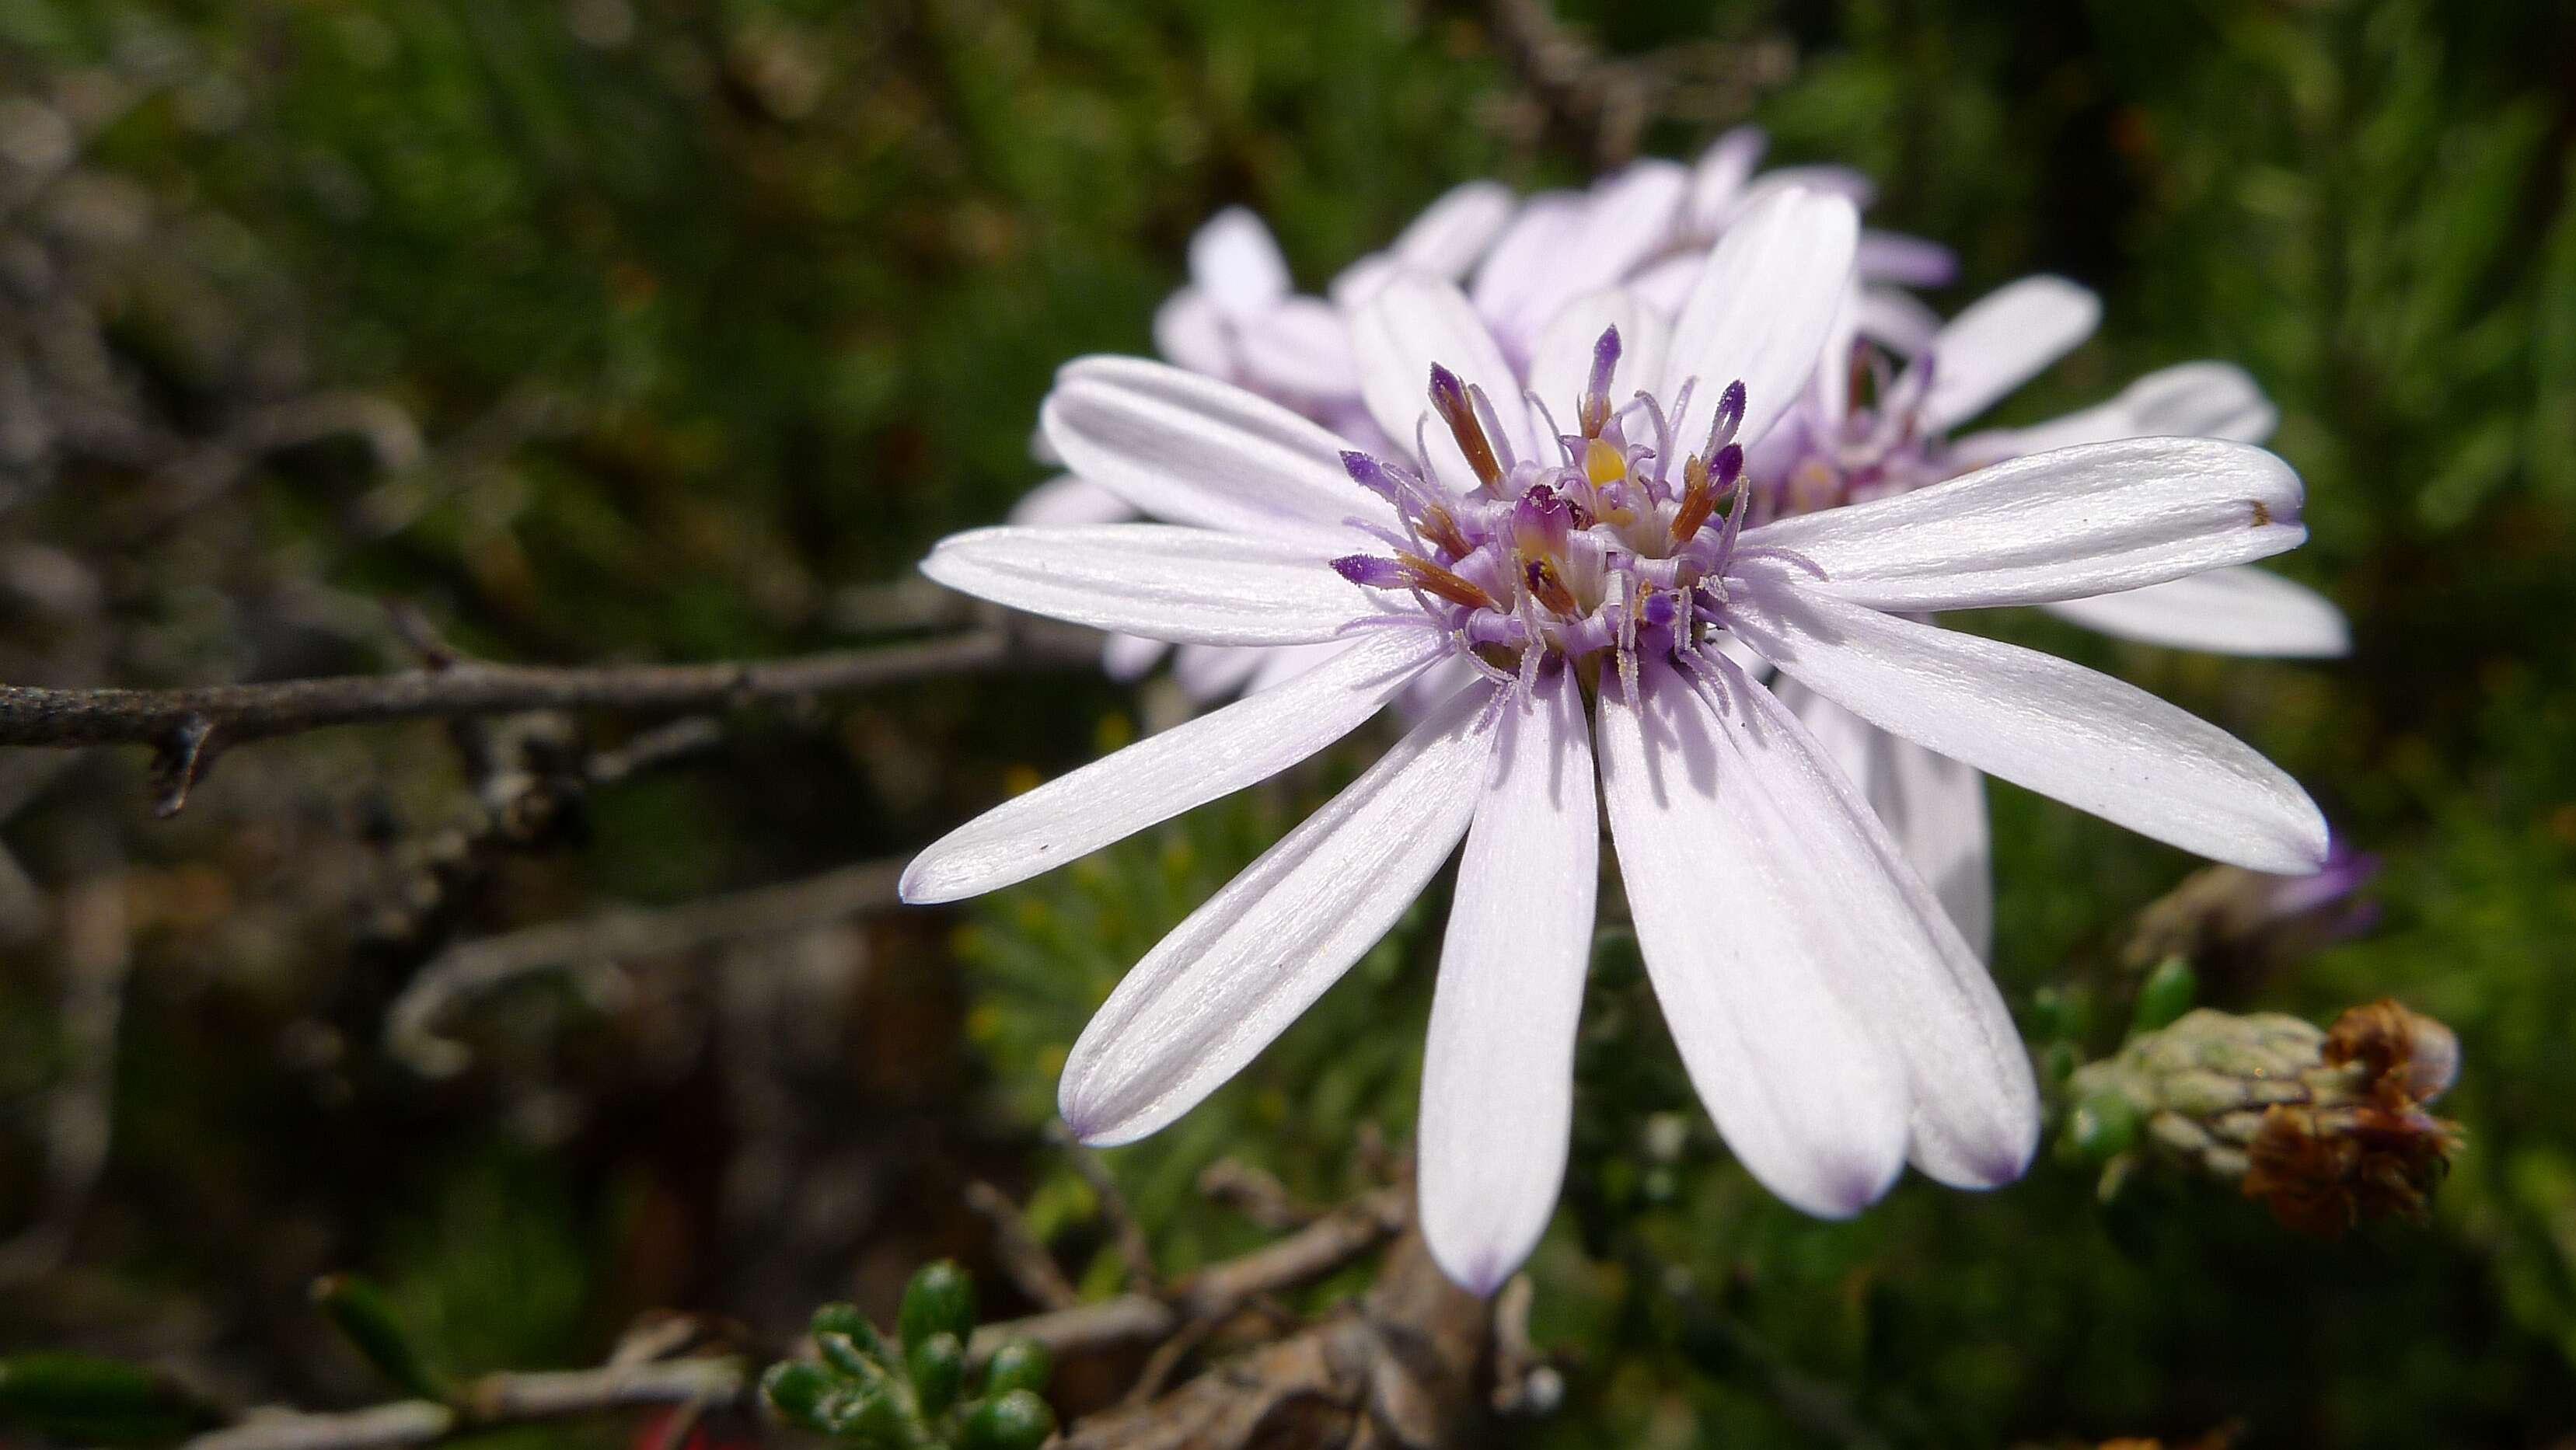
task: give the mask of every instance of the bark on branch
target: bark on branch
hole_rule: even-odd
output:
[[[491,1374],[469,1385],[454,1405],[430,1400],[402,1401],[345,1413],[264,1412],[188,1441],[182,1450],[407,1450],[458,1435],[553,1418],[653,1405],[706,1406],[744,1401],[751,1386],[745,1363],[730,1358],[689,1358],[637,1364],[613,1364],[590,1370]]]
[[[676,711],[852,691],[936,676],[1031,664],[1067,662],[1087,654],[1089,635],[1018,620],[930,640],[756,662],[576,667],[539,667],[470,662],[377,676],[352,676],[163,690],[0,687],[0,746],[74,748],[108,743],[153,746],[162,779],[158,813],[175,814],[217,750],[256,740],[340,725],[582,709]]]

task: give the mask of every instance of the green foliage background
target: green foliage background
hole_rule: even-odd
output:
[[[1855,1223],[1812,1223],[1753,1188],[1705,1125],[1614,927],[1587,1000],[1573,1177],[1536,1271],[1539,1337],[1568,1355],[1571,1400],[1514,1444],[1981,1445],[2201,1432],[2235,1420],[2255,1446],[2548,1445],[2576,1420],[2576,649],[2576,12],[2548,0],[2012,5],[1916,0],[1728,4],[1567,7],[1623,55],[1685,42],[1790,43],[1797,63],[1751,102],[1779,158],[1847,160],[1883,183],[1873,220],[1955,244],[1967,271],[1945,310],[2028,271],[2062,271],[2104,294],[2102,335],[2009,404],[2030,419],[2101,397],[2148,368],[2207,355],[2241,361],[2282,406],[2277,447],[2309,480],[2312,543],[2283,564],[2350,612],[2359,652],[2330,666],[2223,661],[2120,646],[2035,618],[1989,626],[2123,674],[2248,737],[2311,785],[2343,833],[2387,859],[2378,929],[2278,974],[2208,982],[2210,1000],[2316,1015],[2391,993],[2460,1030],[2467,1147],[2429,1225],[2296,1241],[2223,1191],[2153,1191],[2101,1208],[2085,1169],[2043,1161],[2024,1185],[1975,1197],[1912,1181]],[[1194,225],[1230,201],[1267,216],[1310,287],[1466,176],[1561,184],[1585,174],[1577,146],[1541,126],[1475,6],[1197,0],[568,0],[0,0],[0,52],[12,87],[144,73],[91,156],[155,199],[155,229],[111,293],[112,336],[174,414],[210,430],[261,389],[263,340],[291,336],[310,379],[396,398],[436,444],[533,395],[566,417],[463,486],[370,494],[332,457],[291,460],[248,481],[240,590],[302,571],[350,593],[420,599],[477,651],[522,660],[760,656],[848,641],[835,591],[901,576],[941,533],[994,519],[1041,474],[1026,446],[1052,368],[1085,351],[1140,351]],[[229,960],[183,989],[144,972],[128,1045],[111,1200],[211,1192],[224,1233],[256,1234],[260,1194],[285,1193],[324,1219],[341,1263],[380,1274],[470,1366],[596,1354],[651,1208],[646,1162],[712,1130],[672,1091],[578,1153],[533,1152],[490,1123],[470,1085],[406,1104],[410,1150],[322,1193],[297,1147],[359,1131],[302,1098],[256,1038],[321,968],[253,975]],[[917,1125],[1025,1194],[1070,1251],[1098,1242],[1087,1193],[1038,1142],[1064,1047],[1127,963],[1366,755],[1367,746],[958,915],[876,943],[903,988],[941,1004],[927,1061],[830,1085],[850,1115]],[[598,895],[661,901],[914,845],[996,797],[1015,768],[1066,769],[1135,727],[1126,693],[1074,676],[941,683],[825,721],[746,722],[722,764],[603,795],[591,844],[504,902],[514,921]],[[1318,1199],[1352,1187],[1354,1133],[1410,1124],[1438,893],[1240,1081],[1164,1136],[1114,1157],[1175,1270],[1257,1238],[1190,1188],[1216,1156],[1263,1162]],[[2136,911],[2192,863],[2064,808],[1998,786],[1999,972],[2029,1033],[2115,1043],[2118,988],[2070,1028],[2055,1013]],[[9,1341],[78,1329],[111,1348],[173,1296],[215,1315],[277,1312],[206,1223],[178,1228],[137,1207],[76,1255],[134,1307],[31,1310]],[[34,986],[17,982],[0,1033],[0,1087],[33,1092],[49,1054]],[[444,784],[430,737],[331,760],[410,799]],[[283,1331],[241,1352],[273,1393],[315,1385]],[[226,827],[180,823],[137,849],[169,862],[221,845]],[[668,1280],[694,1307],[762,1315],[705,1269]],[[35,503],[37,534],[80,539],[91,498]],[[965,1221],[904,1227],[901,1244],[977,1251]],[[1711,128],[1661,120],[1649,149],[1688,155]],[[210,629],[180,598],[149,603],[164,630]]]

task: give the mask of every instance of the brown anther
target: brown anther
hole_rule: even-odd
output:
[[[1544,607],[1561,616],[1571,616],[1579,613],[1579,606],[1559,576],[1551,560],[1539,557],[1525,564],[1525,581],[1532,595]]]
[[[1397,558],[1410,583],[1442,598],[1470,609],[1493,609],[1496,603],[1481,587],[1431,560],[1409,553],[1398,553]]]
[[[1443,506],[1432,504],[1426,507],[1417,523],[1418,530],[1434,544],[1453,557],[1462,557],[1472,551],[1473,545],[1464,537],[1452,515]]]
[[[1503,471],[1469,397],[1454,377],[1435,371],[1435,382],[1431,395],[1435,410],[1440,414],[1474,474],[1484,485],[1497,486],[1502,481]]]
[[[1606,426],[1611,412],[1608,397],[1598,394],[1586,394],[1577,403],[1577,420],[1582,436],[1596,440]]]
[[[1686,463],[1684,487],[1670,526],[1670,537],[1676,545],[1686,542],[1696,534],[1715,510],[1718,494],[1710,482],[1708,465],[1695,455]]]
[[[2253,526],[2260,527],[2273,523],[2273,517],[2266,503],[2258,499],[2252,502]]]

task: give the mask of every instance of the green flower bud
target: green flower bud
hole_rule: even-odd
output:
[[[913,1355],[930,1336],[944,1332],[955,1336],[962,1342],[971,1335],[976,1321],[976,1307],[971,1277],[953,1261],[939,1260],[920,1268],[907,1286],[899,1309],[899,1331],[905,1355]]]
[[[2062,1142],[2070,1156],[2104,1164],[2104,1196],[2149,1163],[2235,1184],[2291,1227],[2331,1237],[2370,1217],[2421,1214],[2459,1141],[2455,1126],[2422,1110],[2429,1095],[2447,1086],[2457,1070],[2456,1042],[2442,1025],[2389,1001],[2347,1011],[2330,1032],[2283,1014],[2230,1015],[2207,1009],[2188,1011],[2163,1028],[2134,1035],[2116,1056],[2078,1069],[2066,1086],[2073,1103]]]
[[[997,1349],[989,1362],[985,1384],[985,1394],[998,1397],[1012,1390],[1043,1391],[1051,1375],[1051,1354],[1045,1345],[1032,1338],[1008,1341]]]
[[[932,1417],[942,1413],[956,1400],[962,1388],[965,1374],[965,1349],[956,1334],[941,1332],[924,1339],[916,1350],[907,1356],[907,1366],[923,1413]]]
[[[1016,1389],[978,1404],[964,1419],[959,1438],[959,1450],[1035,1450],[1055,1430],[1055,1417],[1045,1401],[1029,1389]]]

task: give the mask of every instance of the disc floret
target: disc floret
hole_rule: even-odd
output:
[[[1624,680],[1633,680],[1640,655],[1660,655],[1687,666],[1723,620],[1723,583],[1752,497],[1742,484],[1745,452],[1736,439],[1747,405],[1742,382],[1727,384],[1699,446],[1677,459],[1672,421],[1686,415],[1694,383],[1685,383],[1669,408],[1645,391],[1615,406],[1609,394],[1622,346],[1615,326],[1597,340],[1586,386],[1572,407],[1576,432],[1555,434],[1557,460],[1516,459],[1483,392],[1440,365],[1431,369],[1425,431],[1435,416],[1454,440],[1473,478],[1455,481],[1356,451],[1341,455],[1351,479],[1394,504],[1404,531],[1385,535],[1391,554],[1356,554],[1333,561],[1342,576],[1368,589],[1405,592],[1482,673],[1526,685],[1557,668],[1595,669],[1605,653]],[[1555,427],[1543,399],[1532,398],[1539,415]]]

